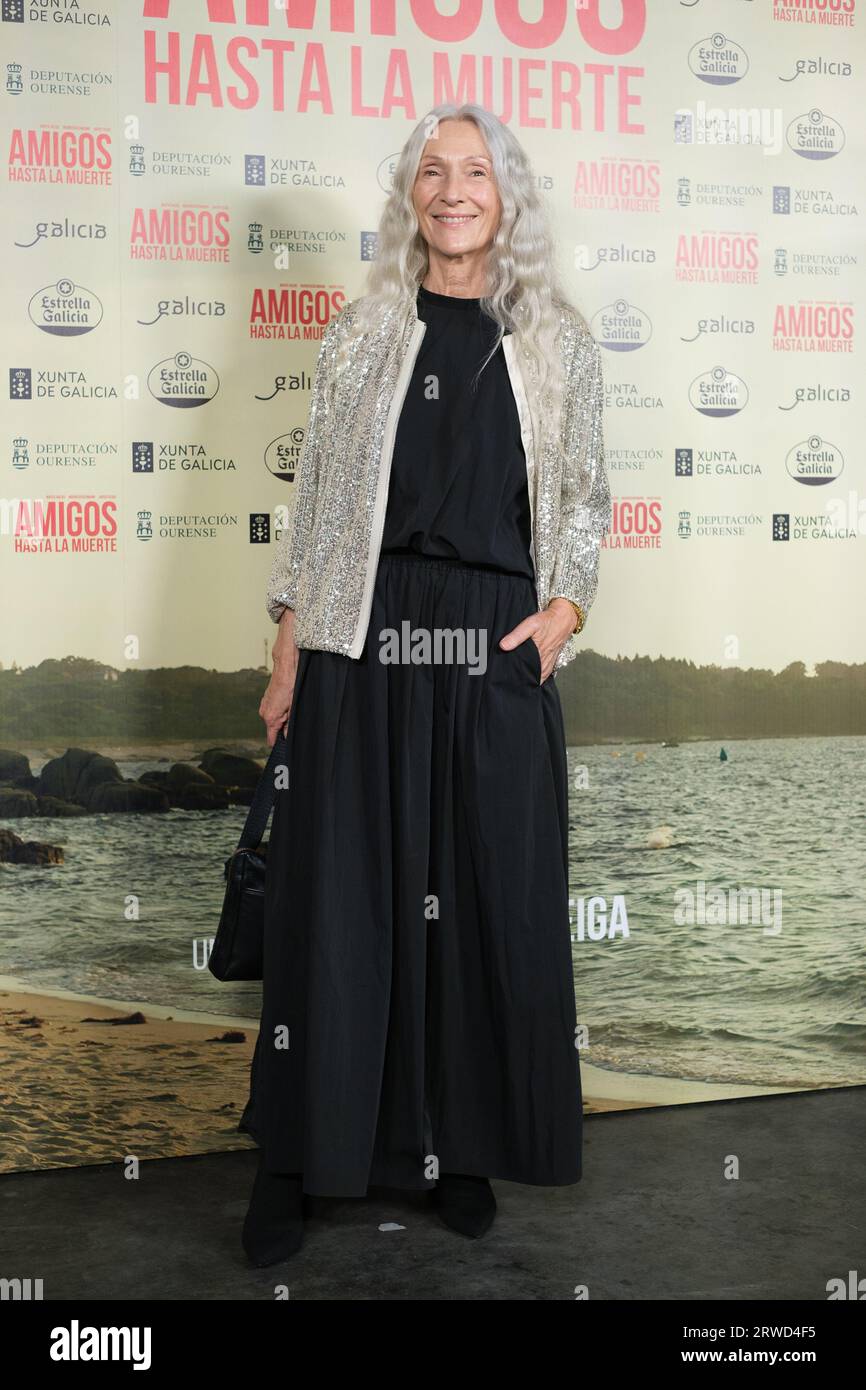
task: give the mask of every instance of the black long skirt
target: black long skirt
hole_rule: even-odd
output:
[[[440,1170],[540,1185],[573,1184],[581,1178],[582,1105],[568,911],[566,749],[559,695],[552,677],[540,685],[540,656],[532,638],[507,653],[498,640],[538,607],[531,579],[442,560],[386,554],[379,560],[366,647],[360,659],[302,648],[290,720],[288,788],[277,793],[268,852],[262,1017],[247,1105],[239,1126],[255,1139],[272,1171],[302,1172],[305,1192],[326,1196],[364,1196],[370,1184],[420,1190],[433,1187]],[[380,638],[388,630],[408,634],[470,633],[464,661],[439,661],[385,663]]]

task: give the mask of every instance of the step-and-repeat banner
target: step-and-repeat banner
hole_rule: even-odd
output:
[[[506,121],[529,153],[555,229],[560,272],[604,351],[605,443],[615,513],[581,655],[560,677],[571,768],[572,933],[586,1109],[622,1108],[866,1082],[858,910],[862,843],[863,619],[862,385],[856,365],[866,171],[863,118],[866,17],[861,0],[587,0],[425,0],[330,4],[313,0],[2,0],[4,195],[2,201],[2,638],[0,654],[0,870],[3,887],[0,1016],[7,1118],[0,1122],[0,1168],[23,1168],[238,1147],[260,987],[218,985],[205,967],[222,897],[222,864],[235,843],[265,747],[258,711],[275,630],[264,609],[273,544],[291,508],[319,338],[339,307],[362,292],[396,158],[412,127],[439,101],[478,102]]]

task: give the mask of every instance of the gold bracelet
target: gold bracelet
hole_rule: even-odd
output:
[[[575,611],[576,619],[576,624],[572,632],[572,636],[580,632],[584,626],[586,620],[584,612],[576,602],[567,598],[563,595],[554,595],[553,598],[561,598],[566,602],[570,603]]]
[[[586,620],[584,612],[578,604],[572,600],[568,600],[572,605],[576,614],[576,625],[572,635],[575,635],[583,629]]]

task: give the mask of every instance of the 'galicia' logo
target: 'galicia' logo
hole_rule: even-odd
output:
[[[714,85],[729,85],[740,81],[750,69],[748,59],[741,46],[720,33],[715,33],[708,39],[701,40],[693,46],[688,55],[688,64],[692,73],[705,82]]]
[[[187,352],[180,351],[172,358],[164,359],[152,368],[147,379],[148,388],[153,396],[159,403],[177,408],[190,408],[205,405],[213,399],[219,389],[219,379],[215,369],[204,361],[194,358]]]
[[[721,366],[715,366],[708,372],[703,373],[693,380],[689,388],[689,400],[693,407],[704,415],[715,418],[727,417],[740,412],[748,402],[748,390],[743,380]]]
[[[623,299],[619,299],[612,305],[606,306],[597,312],[589,326],[599,345],[617,352],[633,351],[642,347],[648,342],[652,334],[652,328],[647,313]]]
[[[809,439],[793,446],[786,457],[786,468],[790,476],[796,481],[807,486],[817,486],[835,482],[843,472],[844,462],[840,450],[834,445],[818,436],[811,436]]]
[[[842,150],[845,144],[845,134],[839,122],[817,109],[813,109],[807,113],[796,117],[789,125],[787,132],[787,140],[790,148],[801,157],[812,160],[826,160],[835,156]]]
[[[31,298],[28,305],[28,313],[32,322],[43,331],[58,336],[78,336],[93,330],[102,321],[103,311],[101,303],[94,293],[64,277],[54,285],[39,289]]]

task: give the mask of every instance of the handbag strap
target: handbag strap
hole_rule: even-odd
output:
[[[265,766],[258,781],[237,848],[257,848],[262,840],[276,793],[274,782],[274,771],[281,757],[286,760],[288,752],[288,741],[281,728],[278,733]]]

